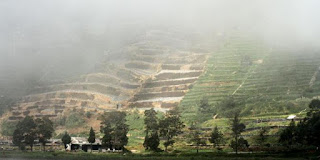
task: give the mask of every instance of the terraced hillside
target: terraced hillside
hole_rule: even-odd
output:
[[[96,113],[118,109],[138,108],[143,110],[147,108],[156,107],[157,110],[163,111],[176,106],[188,90],[191,84],[195,82],[204,70],[204,65],[207,58],[207,53],[192,52],[186,47],[189,42],[178,36],[180,34],[160,31],[149,31],[143,36],[138,38],[137,42],[130,45],[124,48],[118,53],[110,53],[106,54],[106,59],[96,66],[95,71],[81,76],[62,80],[52,80],[49,85],[40,85],[32,89],[27,96],[23,97],[21,101],[16,106],[12,107],[12,111],[9,120],[15,120],[20,119],[27,115],[39,117],[45,116],[56,117],[61,114],[65,114],[74,109],[79,109]],[[111,54],[120,54],[121,59],[108,59]]]
[[[190,91],[186,95],[183,99],[180,105],[182,109],[185,118],[191,120],[195,118],[201,99],[206,98],[213,107],[213,110],[217,109],[225,99],[232,98],[235,102],[239,102],[239,107],[242,115],[283,114],[287,113],[298,112],[304,109],[304,105],[299,104],[299,99],[308,98],[320,95],[319,89],[320,77],[319,79],[320,54],[314,51],[302,50],[298,50],[264,48],[263,44],[254,39],[246,38],[235,35],[230,38],[229,43],[225,44],[219,52],[212,53],[208,61],[206,73],[201,76]],[[225,108],[220,110],[228,111],[237,110],[232,108]],[[221,114],[218,109],[215,114]]]

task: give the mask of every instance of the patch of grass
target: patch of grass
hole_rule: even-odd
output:
[[[217,153],[209,152],[201,152],[197,154],[194,149],[187,153],[183,152],[175,153],[159,153],[137,154],[123,154],[115,153],[117,154],[109,153],[97,153],[75,152],[19,152],[17,151],[5,152],[0,155],[0,159],[33,159],[48,160],[52,159],[71,160],[98,160],[102,159],[107,160],[118,160],[116,159],[123,160],[205,160],[214,159],[221,160],[238,159],[251,160],[257,159],[268,160],[275,159],[279,160],[292,159],[305,159],[316,158],[316,154],[304,154],[300,153],[282,154],[255,153],[242,153],[237,155],[233,154],[228,154],[224,152]]]

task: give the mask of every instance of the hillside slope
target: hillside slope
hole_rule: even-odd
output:
[[[138,38],[136,42],[125,47],[118,53],[106,53],[106,59],[97,64],[95,71],[78,77],[72,77],[58,81],[54,80],[48,85],[40,85],[30,90],[28,95],[24,97],[13,107],[8,120],[17,120],[22,118],[27,115],[38,117],[46,116],[55,117],[66,114],[75,109],[97,113],[119,109],[124,110],[135,108],[143,110],[154,107],[158,110],[164,111],[176,106],[188,90],[190,85],[195,82],[204,70],[205,61],[207,60],[207,53],[201,51],[196,51],[197,45],[190,49],[189,42],[177,31],[169,32],[153,30]],[[109,60],[110,55],[119,54],[121,58]]]
[[[212,116],[217,115],[221,117],[228,116],[233,112],[240,111],[241,115],[246,116],[256,116],[264,114],[280,114],[298,112],[304,109],[304,105],[299,104],[299,99],[310,98],[320,95],[319,87],[320,79],[319,74],[320,58],[320,54],[314,51],[306,50],[296,50],[288,49],[268,48],[260,41],[251,37],[246,37],[234,34],[230,37],[228,42],[217,52],[211,53],[206,66],[206,72],[198,80],[190,91],[186,95],[181,102],[180,105],[184,118],[190,121],[195,121],[201,99],[208,99],[208,102],[215,111]],[[230,100],[230,98],[237,103],[236,108],[219,108],[223,102]]]

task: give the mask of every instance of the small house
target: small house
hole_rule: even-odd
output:
[[[96,151],[100,151],[102,148],[101,141],[100,139],[96,139],[95,143],[89,143],[86,137],[71,137],[71,141],[70,148],[71,152],[73,149],[74,151],[81,150],[82,150],[86,152]]]

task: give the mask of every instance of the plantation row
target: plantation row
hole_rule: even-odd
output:
[[[233,97],[237,101],[242,102],[239,108],[243,114],[248,114],[269,112],[282,108],[281,112],[295,112],[303,107],[299,107],[283,108],[279,104],[285,101],[293,101],[300,98],[307,97],[311,98],[320,94],[319,85],[320,85],[318,76],[312,81],[313,87],[310,86],[311,80],[320,67],[320,55],[309,51],[297,51],[270,49],[265,48],[260,41],[236,35],[231,37],[228,42],[218,51],[211,54],[206,66],[205,74],[201,75],[192,88],[183,99],[180,105],[183,111],[183,114],[186,119],[193,119],[197,112],[201,99],[206,98],[211,106],[215,109],[224,100],[229,97]]]

